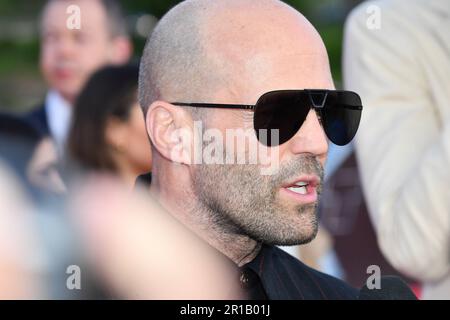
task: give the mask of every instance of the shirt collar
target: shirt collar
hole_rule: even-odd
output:
[[[298,275],[298,270],[295,266],[295,258],[276,247],[271,245],[263,244],[259,253],[256,258],[244,266],[244,270],[246,267],[256,274],[265,292],[267,298],[271,300],[288,299],[304,299],[301,289],[295,284],[299,282]]]

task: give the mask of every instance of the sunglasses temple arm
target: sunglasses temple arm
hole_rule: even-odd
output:
[[[253,105],[248,105],[228,104],[220,104],[200,103],[186,103],[175,102],[171,103],[171,104],[179,106],[194,107],[214,108],[239,109],[253,110],[256,107]]]

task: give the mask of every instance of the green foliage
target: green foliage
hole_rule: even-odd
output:
[[[39,45],[38,39],[34,39],[33,41],[27,42],[14,42],[10,40],[0,42],[0,69],[2,73],[25,72],[37,72],[38,68],[37,63],[38,59]]]

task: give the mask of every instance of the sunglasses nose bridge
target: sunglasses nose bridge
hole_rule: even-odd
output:
[[[318,109],[323,109],[327,100],[328,95],[328,91],[324,90],[307,90],[308,96],[312,107],[317,110]]]

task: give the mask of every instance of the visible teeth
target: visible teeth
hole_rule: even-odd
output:
[[[306,186],[302,186],[298,187],[289,187],[288,189],[296,193],[304,195],[307,194],[307,190]]]
[[[306,186],[309,184],[307,182],[301,181],[296,183],[295,184],[295,185],[300,186]]]

